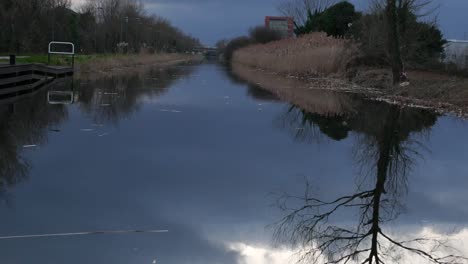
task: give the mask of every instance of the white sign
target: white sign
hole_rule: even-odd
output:
[[[73,43],[69,42],[58,42],[54,41],[49,43],[48,52],[50,54],[55,54],[70,55],[74,55],[75,53],[75,47]],[[65,52],[53,51],[52,49],[53,45],[66,45],[71,46],[71,52]]]

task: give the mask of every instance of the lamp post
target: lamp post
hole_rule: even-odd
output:
[[[123,40],[123,22],[125,21],[127,25],[128,28],[128,24],[129,18],[127,15],[124,19],[125,20],[121,19],[120,35],[120,42],[124,41]]]
[[[98,7],[97,10],[96,14],[96,18],[95,35],[95,50],[96,54],[98,52],[97,35],[97,30],[98,26],[101,22],[100,16],[100,12],[99,12],[100,10],[103,18],[104,16],[104,8],[102,7]]]

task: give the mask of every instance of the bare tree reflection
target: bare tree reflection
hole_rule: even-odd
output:
[[[399,253],[412,253],[431,263],[460,263],[468,259],[450,253],[442,256],[440,252],[453,250],[444,241],[428,238],[417,238],[406,241],[399,241],[385,231],[384,224],[397,218],[400,213],[407,188],[407,177],[422,145],[417,139],[418,135],[428,130],[436,121],[436,115],[424,110],[417,110],[382,104],[370,103],[360,105],[359,114],[343,114],[336,122],[346,122],[350,129],[360,133],[355,155],[359,164],[366,176],[362,178],[355,192],[327,201],[321,199],[310,194],[308,185],[306,194],[300,197],[286,196],[281,199],[280,207],[287,213],[280,223],[276,234],[279,239],[286,239],[303,248],[303,260],[310,260],[314,263],[393,263],[398,262]],[[314,113],[304,119],[322,128],[322,132],[337,140],[335,132],[328,131],[336,128],[332,125],[328,125],[327,130],[323,129],[323,124],[330,124],[331,119],[327,117],[319,117]],[[343,211],[358,214],[357,219],[350,222],[341,218]]]

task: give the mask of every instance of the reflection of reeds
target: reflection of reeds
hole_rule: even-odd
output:
[[[305,82],[295,78],[287,78],[264,72],[239,64],[234,64],[232,68],[233,72],[240,77],[258,85],[263,88],[271,92],[280,98],[296,105],[309,112],[329,116],[339,115],[351,112],[355,112],[355,103],[352,99],[349,94],[333,91],[329,91],[333,86],[339,91],[341,86],[346,86],[346,83],[335,79],[318,78],[313,83]]]
[[[338,73],[342,71],[344,66],[351,55],[352,51],[351,44],[346,40],[329,37],[324,33],[312,33],[300,37],[296,39],[286,39],[261,45],[254,45],[239,50],[234,53],[233,63],[240,63],[254,67],[257,67],[282,74],[299,75],[325,75]]]

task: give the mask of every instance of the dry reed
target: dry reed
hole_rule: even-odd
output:
[[[110,75],[124,71],[130,71],[147,66],[168,66],[179,63],[192,61],[200,59],[196,55],[180,54],[175,53],[171,54],[147,54],[125,55],[116,55],[107,57],[97,58],[79,65],[78,75],[81,77],[90,77]]]
[[[346,64],[351,58],[355,50],[354,45],[346,40],[329,37],[324,33],[311,33],[300,37],[296,39],[286,39],[265,44],[253,45],[239,50],[234,53],[233,62],[255,67],[282,74],[300,76],[311,76],[309,75],[320,76],[341,73],[343,72]]]

